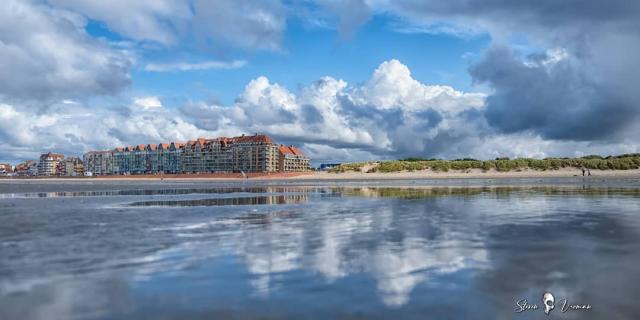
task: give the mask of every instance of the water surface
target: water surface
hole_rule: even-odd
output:
[[[553,319],[637,319],[640,309],[635,300],[640,294],[640,189],[635,181],[595,181],[586,184],[574,179],[545,181],[518,181],[509,184],[478,181],[455,187],[402,182],[359,183],[239,184],[175,184],[137,185],[112,183],[108,185],[0,186],[0,293],[0,319],[345,319],[547,319],[541,309],[516,313],[518,300],[542,306],[541,297],[546,290],[571,303],[589,303],[592,310],[561,312],[559,304],[551,313]]]

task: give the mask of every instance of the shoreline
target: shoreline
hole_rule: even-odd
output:
[[[192,174],[158,175],[116,176],[82,177],[0,177],[1,182],[77,181],[88,182],[97,181],[211,181],[272,181],[276,180],[295,181],[342,180],[415,180],[438,179],[501,179],[524,178],[579,178],[583,176],[581,170],[576,168],[561,168],[563,169],[541,171],[529,169],[514,171],[501,172],[493,170],[484,172],[478,169],[462,171],[451,170],[447,172],[428,170],[385,173],[376,172],[372,173],[356,172],[331,173],[327,172],[316,172],[274,173],[270,174],[262,173],[249,173],[245,179],[241,174]],[[640,178],[640,169],[633,169],[629,170],[591,170],[592,175],[582,177],[586,179],[609,178]]]

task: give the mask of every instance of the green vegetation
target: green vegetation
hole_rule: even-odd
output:
[[[338,173],[346,172],[349,171],[353,171],[360,172],[364,166],[365,166],[369,163],[366,162],[357,162],[353,163],[345,163],[330,169],[329,172]]]
[[[526,169],[530,169],[543,171],[548,170],[557,170],[561,168],[582,168],[606,170],[619,170],[640,169],[640,153],[617,155],[604,157],[596,155],[591,155],[579,158],[547,158],[543,159],[521,158],[514,159],[504,158],[497,158],[494,160],[477,160],[468,158],[452,160],[410,158],[399,160],[385,161],[379,162],[378,166],[367,170],[367,172],[391,172],[429,170],[445,172],[452,170],[458,170],[462,171],[474,169],[480,169],[484,171],[488,171],[492,170],[504,172],[509,171],[518,171]],[[347,163],[331,169],[330,172],[361,171],[363,167],[373,163],[361,162],[359,163]]]

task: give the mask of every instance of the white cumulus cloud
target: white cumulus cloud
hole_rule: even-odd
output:
[[[131,106],[113,107],[64,102],[48,105],[46,114],[11,103],[0,103],[0,160],[18,160],[35,157],[41,152],[49,150],[78,155],[89,150],[113,148],[117,146],[172,141],[184,141],[198,137],[230,136],[257,132],[270,134],[279,142],[299,145],[316,163],[323,162],[382,159],[416,156],[449,158],[468,157],[487,159],[503,156],[525,156],[536,157],[639,152],[638,143],[630,139],[602,143],[547,140],[532,132],[501,133],[489,126],[484,116],[486,96],[481,93],[465,92],[446,86],[424,84],[414,79],[408,67],[395,59],[380,64],[366,82],[352,85],[343,80],[325,76],[295,92],[262,76],[250,81],[232,104],[224,105],[195,101],[179,106],[164,106],[160,98],[155,96],[135,97]]]
[[[154,96],[150,96],[148,97],[143,97],[135,98],[134,100],[134,104],[144,109],[153,109],[162,108],[162,104],[159,98]]]

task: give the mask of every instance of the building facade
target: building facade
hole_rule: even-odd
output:
[[[114,174],[114,160],[113,151],[90,151],[83,156],[84,170],[87,174],[95,176],[104,175],[109,175]]]
[[[285,172],[291,172],[308,171],[310,167],[310,162],[308,158],[297,148],[293,146],[285,146],[281,145],[278,149],[279,156],[278,159],[278,171]]]
[[[28,160],[15,166],[15,174],[18,176],[34,176],[38,174],[38,164],[36,161],[32,160]]]
[[[120,147],[110,151],[93,151],[85,154],[85,171],[91,172],[95,175],[112,174],[120,175],[139,174],[209,173],[256,172],[301,171],[309,171],[309,159],[298,149],[292,146],[287,147],[289,151],[284,153],[279,151],[283,146],[277,145],[269,136],[255,134],[228,138],[224,137],[211,139],[201,138],[183,143],[167,143]]]
[[[278,169],[277,165],[278,161],[278,145],[268,136],[264,135],[244,136],[231,138],[233,156],[232,161],[234,172],[276,172]]]
[[[13,174],[13,168],[11,164],[7,164],[3,163],[4,164],[0,164],[0,175],[9,175]]]
[[[41,155],[38,164],[38,175],[43,176],[51,176],[60,175],[60,162],[64,159],[64,155],[49,152],[49,153]]]
[[[78,176],[84,176],[84,166],[83,162],[80,158],[76,157],[69,157],[60,162],[60,174],[63,176],[73,177]]]

